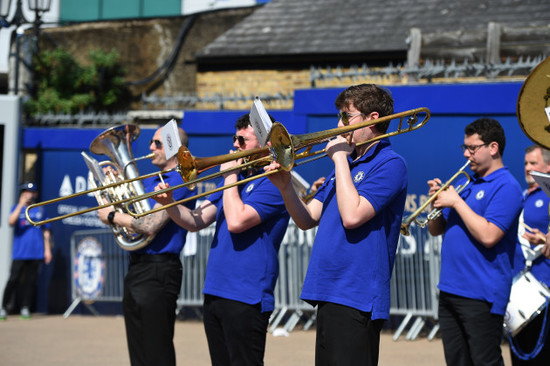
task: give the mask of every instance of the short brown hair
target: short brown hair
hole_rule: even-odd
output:
[[[393,99],[389,91],[374,84],[360,84],[358,85],[350,86],[339,94],[335,101],[336,108],[340,110],[347,108],[352,105],[359,111],[365,115],[368,115],[373,112],[378,112],[380,117],[384,117],[393,114]],[[381,133],[385,133],[391,121],[387,121],[376,125],[376,130]]]

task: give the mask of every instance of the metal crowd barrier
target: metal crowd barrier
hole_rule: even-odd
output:
[[[396,255],[394,270],[391,280],[391,294],[390,315],[405,316],[394,335],[396,341],[411,320],[416,318],[407,334],[407,340],[415,339],[425,326],[428,319],[437,320],[438,295],[436,287],[439,276],[441,238],[432,238],[425,229],[421,229],[412,224],[410,228],[411,236],[401,237]],[[73,302],[66,312],[64,317],[68,317],[77,305],[82,303],[95,313],[91,304],[95,301],[121,301],[123,293],[123,282],[128,266],[128,253],[118,247],[111,230],[90,230],[75,232],[71,240],[71,251],[73,280],[71,284]],[[286,332],[291,332],[300,321],[304,322],[303,329],[307,329],[314,324],[316,317],[315,308],[299,299],[315,235],[316,229],[301,231],[291,220],[279,251],[280,274],[275,290],[275,308],[270,321],[270,332],[281,326]],[[183,269],[183,276],[181,290],[178,300],[178,310],[187,307],[200,311],[203,301],[202,291],[210,244],[213,238],[215,227],[214,225],[195,233],[188,233],[186,244],[181,254]],[[93,251],[93,247],[99,244],[103,250],[100,256]],[[437,322],[428,337],[433,338],[438,329]]]
[[[428,335],[429,340],[433,339],[439,328],[437,321],[438,317],[438,294],[437,285],[439,280],[440,266],[440,252],[442,236],[434,237],[429,234],[427,230],[419,227],[414,223],[410,227],[410,236],[400,236],[394,267],[391,279],[391,291],[390,314],[404,316],[404,318],[394,334],[393,339],[397,340],[410,321],[415,318],[406,336],[407,340],[414,340],[425,326],[428,319],[432,319],[436,322]]]

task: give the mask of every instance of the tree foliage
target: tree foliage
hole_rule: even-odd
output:
[[[36,96],[26,102],[25,107],[27,112],[32,115],[44,113],[68,113],[72,114],[83,111],[110,112],[127,108],[130,101],[131,95],[124,82],[125,71],[119,62],[119,56],[116,50],[108,52],[99,49],[91,50],[88,55],[90,62],[90,66],[82,66],[65,50],[58,48],[41,52],[39,57],[33,64],[34,80],[36,87]]]

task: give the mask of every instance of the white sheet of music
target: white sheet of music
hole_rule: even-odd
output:
[[[251,124],[253,128],[257,138],[260,143],[261,147],[263,147],[266,145],[270,130],[271,130],[272,122],[259,97],[256,97],[255,99],[249,115]]]
[[[177,123],[176,123],[175,119],[171,119],[166,125],[162,127],[161,132],[161,136],[167,160],[177,154],[179,148],[182,144],[179,136]]]
[[[530,173],[534,179],[544,192],[549,196],[550,196],[550,174],[548,174],[536,171],[533,171]]]

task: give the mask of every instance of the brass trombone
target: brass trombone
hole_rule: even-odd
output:
[[[272,125],[269,135],[270,147],[238,152],[242,154],[238,157],[233,154],[222,155],[209,158],[209,166],[218,165],[241,157],[259,155],[270,153],[269,155],[250,161],[231,170],[244,168],[255,168],[267,165],[276,160],[281,165],[280,170],[289,171],[294,167],[326,156],[326,149],[311,152],[310,148],[315,145],[329,140],[334,137],[345,134],[369,126],[390,121],[394,119],[399,119],[399,123],[395,131],[383,134],[357,144],[357,147],[385,138],[413,131],[425,125],[431,116],[429,108],[422,107],[394,114],[357,124],[345,126],[327,130],[298,135],[291,135],[282,123],[276,122]],[[216,189],[161,206],[144,213],[131,212],[130,206],[135,202],[206,180],[218,177],[229,171],[225,170],[203,177],[188,181],[185,183],[154,192],[145,194],[125,204],[129,214],[137,218],[196,199],[257,179],[276,173],[278,170],[262,173]],[[178,153],[179,167],[187,166],[202,165],[204,158],[194,158],[187,153],[181,155]],[[296,150],[307,148],[304,152],[296,154]],[[418,115],[424,114],[423,118],[419,121]],[[308,159],[307,161],[295,162],[300,159]],[[197,177],[195,173],[187,178]],[[181,159],[187,160],[184,164]],[[403,125],[406,118],[406,126]]]
[[[466,179],[465,183],[454,187],[458,194],[470,183],[471,179],[469,174],[464,171],[470,164],[469,159],[447,182],[446,182],[423,204],[415,211],[404,219],[402,222],[400,231],[403,236],[410,236],[409,227],[413,221],[422,228],[426,226],[428,222],[435,219],[440,216],[442,209],[438,208],[434,208],[424,219],[417,218],[418,215],[430,204],[434,201],[441,192],[448,189],[454,180],[455,180],[461,175],[465,175]]]
[[[33,204],[28,206],[25,212],[27,219],[32,225],[37,226],[90,212],[115,205],[119,205],[126,204],[126,208],[145,198],[144,194],[137,196],[120,199],[96,206],[38,221],[30,220],[29,211],[35,207],[40,207],[89,194],[112,189],[134,182],[173,171],[178,171],[185,183],[176,187],[194,186],[197,183],[206,179],[195,179],[201,172],[224,162],[261,153],[269,152],[268,148],[262,149],[255,149],[247,151],[237,152],[233,154],[226,154],[226,161],[218,160],[215,164],[210,160],[213,158],[201,158],[193,159],[186,147],[182,146],[178,152],[178,160],[179,164],[174,168],[151,173],[127,179],[121,180],[65,196]],[[152,158],[154,154],[149,154],[143,157],[132,159],[135,161],[147,158]],[[153,212],[149,211],[141,213],[140,217]]]

